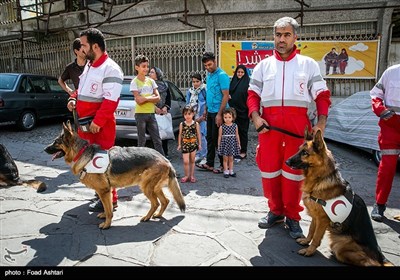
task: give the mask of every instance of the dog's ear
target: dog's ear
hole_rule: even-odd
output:
[[[65,123],[63,123],[63,134],[65,135],[69,134],[73,134],[73,130],[70,122],[69,120]]]
[[[319,128],[315,134],[314,133],[313,144],[314,148],[320,151],[324,149],[325,149],[325,143],[322,134],[322,132]]]
[[[306,126],[304,132],[304,137],[305,141],[308,141],[313,139],[312,135],[308,129],[308,126]]]

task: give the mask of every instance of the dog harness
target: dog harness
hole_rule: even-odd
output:
[[[322,206],[325,212],[333,223],[343,223],[347,218],[352,210],[354,194],[351,189],[347,187],[344,195],[341,195],[332,199],[326,200],[327,201],[317,198],[310,195],[310,199],[314,201]]]
[[[110,162],[108,152],[104,150],[97,152],[93,157],[86,165],[84,169],[87,173],[105,173],[108,167]]]

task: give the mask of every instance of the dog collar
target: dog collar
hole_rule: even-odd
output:
[[[89,145],[90,144],[86,144],[85,146],[81,148],[81,149],[75,157],[74,156],[73,162],[76,162],[81,156],[86,149]]]

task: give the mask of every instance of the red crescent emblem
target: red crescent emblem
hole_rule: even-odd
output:
[[[335,209],[337,205],[342,204],[346,207],[346,203],[345,205],[344,201],[340,200],[338,200],[334,202],[331,206],[331,211],[334,215],[338,215],[335,213]]]
[[[102,166],[98,166],[96,163],[96,161],[100,158],[104,158],[102,156],[98,156],[94,158],[93,157],[92,163],[93,161],[93,166],[96,168],[100,169],[101,167]]]

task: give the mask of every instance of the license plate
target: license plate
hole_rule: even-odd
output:
[[[117,110],[116,113],[117,116],[126,116],[127,115],[127,111],[125,110]]]

